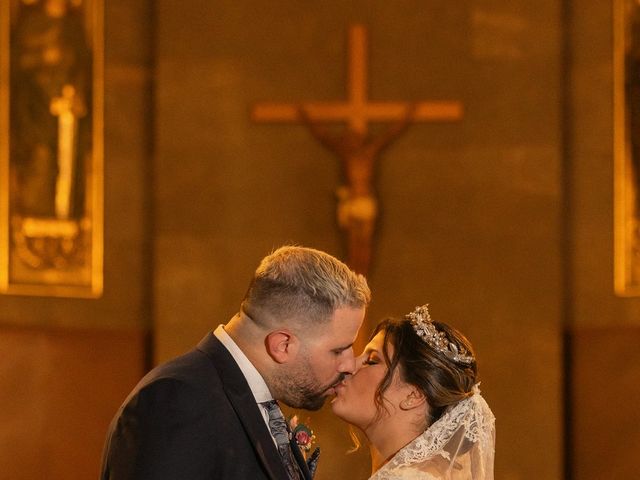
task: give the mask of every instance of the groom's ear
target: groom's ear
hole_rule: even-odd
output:
[[[283,329],[270,332],[265,339],[265,344],[267,352],[272,359],[278,363],[286,363],[292,361],[296,356],[298,350],[299,344],[297,337],[292,332],[287,329]]]
[[[411,386],[409,393],[406,396],[400,403],[399,407],[403,410],[408,410],[425,405],[426,401],[426,398],[423,392],[414,386]]]

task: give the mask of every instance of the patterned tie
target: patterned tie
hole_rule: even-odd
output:
[[[280,409],[278,403],[274,400],[260,403],[267,409],[269,417],[268,421],[270,431],[276,441],[278,450],[290,480],[297,480],[301,479],[298,469],[289,441],[289,433],[285,419]]]

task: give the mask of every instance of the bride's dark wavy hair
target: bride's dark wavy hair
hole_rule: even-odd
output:
[[[399,372],[401,380],[420,389],[426,397],[429,408],[428,412],[427,425],[430,425],[439,418],[448,407],[472,395],[472,387],[478,383],[478,373],[474,350],[468,339],[456,329],[442,322],[432,322],[438,331],[446,334],[448,340],[457,346],[461,352],[463,347],[474,359],[470,364],[456,362],[432,347],[419,337],[408,319],[387,318],[378,324],[370,338],[384,331],[384,339],[382,352],[388,369],[375,394],[374,399],[378,412],[378,417],[386,410],[384,393],[392,382],[395,372]],[[393,354],[391,357],[389,345],[393,346]]]

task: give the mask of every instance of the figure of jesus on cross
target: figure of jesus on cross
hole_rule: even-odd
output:
[[[287,122],[301,122],[317,140],[340,158],[347,184],[338,189],[338,224],[347,234],[348,264],[356,271],[366,274],[369,268],[373,249],[373,238],[378,208],[373,186],[375,161],[378,154],[403,132],[414,121],[455,121],[462,117],[462,105],[457,101],[409,102],[369,102],[367,98],[366,31],[362,25],[353,25],[349,32],[349,69],[348,102],[306,102],[298,104],[266,103],[256,104],[252,111],[252,120],[260,122],[272,121]],[[391,125],[373,137],[368,134],[368,122],[394,121]],[[346,126],[343,132],[337,135],[325,128],[322,123],[346,122]]]

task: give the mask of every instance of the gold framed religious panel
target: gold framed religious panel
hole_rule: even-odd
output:
[[[0,4],[0,292],[12,294],[83,297],[97,297],[102,294],[103,278],[103,9],[102,0],[2,0]]]
[[[640,197],[639,193],[640,169],[640,3],[636,0],[613,0],[613,21],[614,109],[614,289],[616,294],[622,296],[640,296]]]

